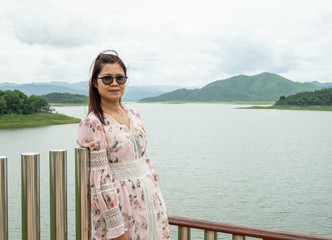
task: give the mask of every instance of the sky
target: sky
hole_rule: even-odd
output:
[[[0,82],[25,83],[59,81],[72,83],[89,80],[89,69],[93,60],[101,51],[109,49],[116,50],[128,68],[129,85],[171,85],[189,87],[202,87],[211,82],[241,74],[253,75],[265,72],[276,73],[293,81],[302,82],[318,81],[323,82],[332,82],[332,0],[326,0],[203,0],[120,0],[98,0],[94,1],[80,0],[23,0],[7,1],[1,0],[0,19]]]

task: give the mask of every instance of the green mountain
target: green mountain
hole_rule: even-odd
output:
[[[265,72],[257,75],[251,76],[242,75],[236,76],[223,80],[219,80],[211,83],[199,89],[190,90],[186,89],[180,89],[154,97],[150,97],[139,100],[143,102],[168,101],[242,101],[277,101],[281,95],[286,96],[300,92],[317,90],[322,88],[311,83],[301,83],[295,82],[275,74]]]

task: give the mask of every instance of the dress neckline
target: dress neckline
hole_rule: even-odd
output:
[[[123,124],[119,122],[108,113],[104,112],[103,112],[106,117],[108,118],[114,123],[118,125],[128,129],[130,131],[131,131],[133,126],[132,121],[132,117],[130,112],[129,109],[125,109],[124,107],[125,112],[126,112],[129,119],[129,127],[125,124]]]

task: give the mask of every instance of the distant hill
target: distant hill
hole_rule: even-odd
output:
[[[46,95],[52,93],[66,93],[83,95],[87,96],[88,94],[89,85],[88,81],[83,81],[75,83],[59,82],[32,83],[26,84],[4,83],[0,83],[0,90],[13,90],[17,89],[24,93],[28,96],[35,95]],[[128,85],[122,100],[127,101],[137,101],[142,98],[151,97],[157,96],[174,90],[181,87],[175,86],[162,85],[160,86],[134,86]]]
[[[153,97],[172,91],[181,87],[176,86],[168,86],[164,85],[160,86],[135,86],[127,85],[126,88],[125,92],[122,98],[125,101],[137,101],[140,99],[148,97]]]
[[[152,97],[141,99],[142,102],[169,101],[277,101],[281,95],[286,96],[300,92],[317,90],[322,88],[311,83],[301,83],[295,82],[275,74],[265,72],[257,75],[251,76],[242,75],[236,76],[223,80],[219,80],[211,83],[199,89],[190,90],[186,89],[179,89],[172,92],[160,95],[156,97]]]
[[[312,81],[311,83],[322,88],[332,88],[332,83],[321,83],[317,81]]]
[[[83,95],[88,95],[88,87],[87,82],[82,82],[71,84],[63,82],[46,82],[44,83],[35,83],[23,84],[5,83],[1,83],[0,85],[0,89],[3,90],[15,90],[15,89],[19,90],[24,93],[28,96],[33,95],[45,95],[53,92],[64,93],[78,94]]]

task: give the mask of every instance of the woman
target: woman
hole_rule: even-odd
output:
[[[154,173],[152,164],[146,153],[147,138],[137,110],[124,108],[120,101],[125,89],[125,85],[127,78],[127,69],[123,62],[115,51],[104,51],[97,56],[92,65],[92,72],[89,85],[89,112],[87,117],[81,120],[78,131],[78,144],[82,147],[90,148],[90,183],[92,198],[92,218],[95,229],[94,239],[119,239],[146,240],[169,239],[169,228],[164,199],[156,182],[159,175]]]

